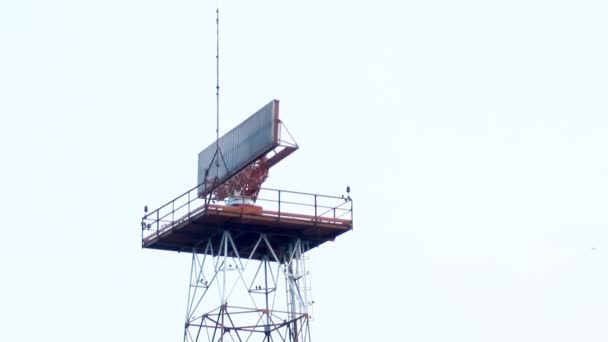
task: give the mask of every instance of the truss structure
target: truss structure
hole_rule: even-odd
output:
[[[240,255],[244,250],[238,245],[238,235],[225,229],[221,234],[221,239],[209,239],[201,243],[200,247],[192,250],[192,261],[184,336],[184,342],[213,341],[231,342],[236,341],[273,341],[310,342],[309,312],[312,302],[309,298],[310,285],[309,280],[308,243],[295,237],[286,243],[272,245],[267,234],[259,234],[257,241],[246,256]]]
[[[253,161],[232,177],[216,187],[212,184],[217,180],[212,180],[211,183],[208,187],[213,188],[213,197],[215,200],[222,201],[231,196],[238,196],[251,199],[255,201],[261,189],[262,184],[267,178],[271,167],[275,165],[298,149],[298,145],[283,122],[279,120],[277,123],[277,133],[278,137],[277,141],[270,150]],[[221,160],[220,164],[226,167],[222,152],[219,149],[214,158],[218,158],[218,160],[212,159],[211,164]],[[211,181],[205,178],[206,183]]]

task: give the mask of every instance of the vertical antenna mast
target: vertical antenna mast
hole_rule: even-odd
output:
[[[220,155],[219,140],[219,125],[220,103],[220,93],[219,95],[220,87],[220,78],[219,51],[220,46],[219,33],[219,0],[216,3],[216,168],[219,169],[219,159]],[[216,174],[218,174],[220,170],[217,170]]]

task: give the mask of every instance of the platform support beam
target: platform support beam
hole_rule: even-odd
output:
[[[184,342],[213,341],[265,341],[310,342],[309,311],[308,293],[310,286],[308,281],[307,246],[305,241],[295,238],[285,245],[273,246],[270,237],[261,233],[254,246],[245,249],[238,245],[238,235],[225,229],[220,239],[204,241],[192,251],[192,260],[184,335]],[[239,255],[238,250],[251,250],[248,256]],[[261,254],[264,256],[258,260],[251,257]],[[284,297],[277,293],[286,293]]]

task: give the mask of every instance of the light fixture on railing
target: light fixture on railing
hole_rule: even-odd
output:
[[[350,201],[351,200],[350,195],[350,186],[348,186],[347,185],[346,190],[347,193],[346,198],[343,194],[342,197],[345,201],[346,202]]]

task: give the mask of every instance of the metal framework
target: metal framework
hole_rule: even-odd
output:
[[[217,187],[213,187],[214,180],[204,180],[211,183],[207,186],[213,190],[214,199],[220,201],[235,195],[256,200],[258,195],[262,188],[262,183],[267,179],[270,168],[297,150],[298,146],[286,127],[283,122],[277,119],[275,135],[277,136],[275,145],[272,149],[262,155],[241,170],[232,177]],[[277,104],[278,109],[278,100]]]
[[[256,204],[264,206],[229,206],[209,203],[211,199],[198,197],[196,187],[142,217],[142,248],[193,253],[183,342],[216,341],[272,341],[311,342],[309,322],[312,302],[310,295],[310,272],[308,258],[310,250],[352,229],[352,201],[349,195],[339,197],[261,188]]]
[[[184,337],[184,342],[207,341],[285,341],[310,342],[309,315],[309,307],[312,303],[307,296],[310,288],[306,253],[306,242],[296,238],[286,246],[273,246],[266,234],[260,234],[253,249],[248,256],[241,256],[231,232],[227,230],[222,233],[219,245],[210,238],[205,242],[203,252],[193,251],[187,310]],[[260,253],[264,255],[259,260],[252,258]]]

